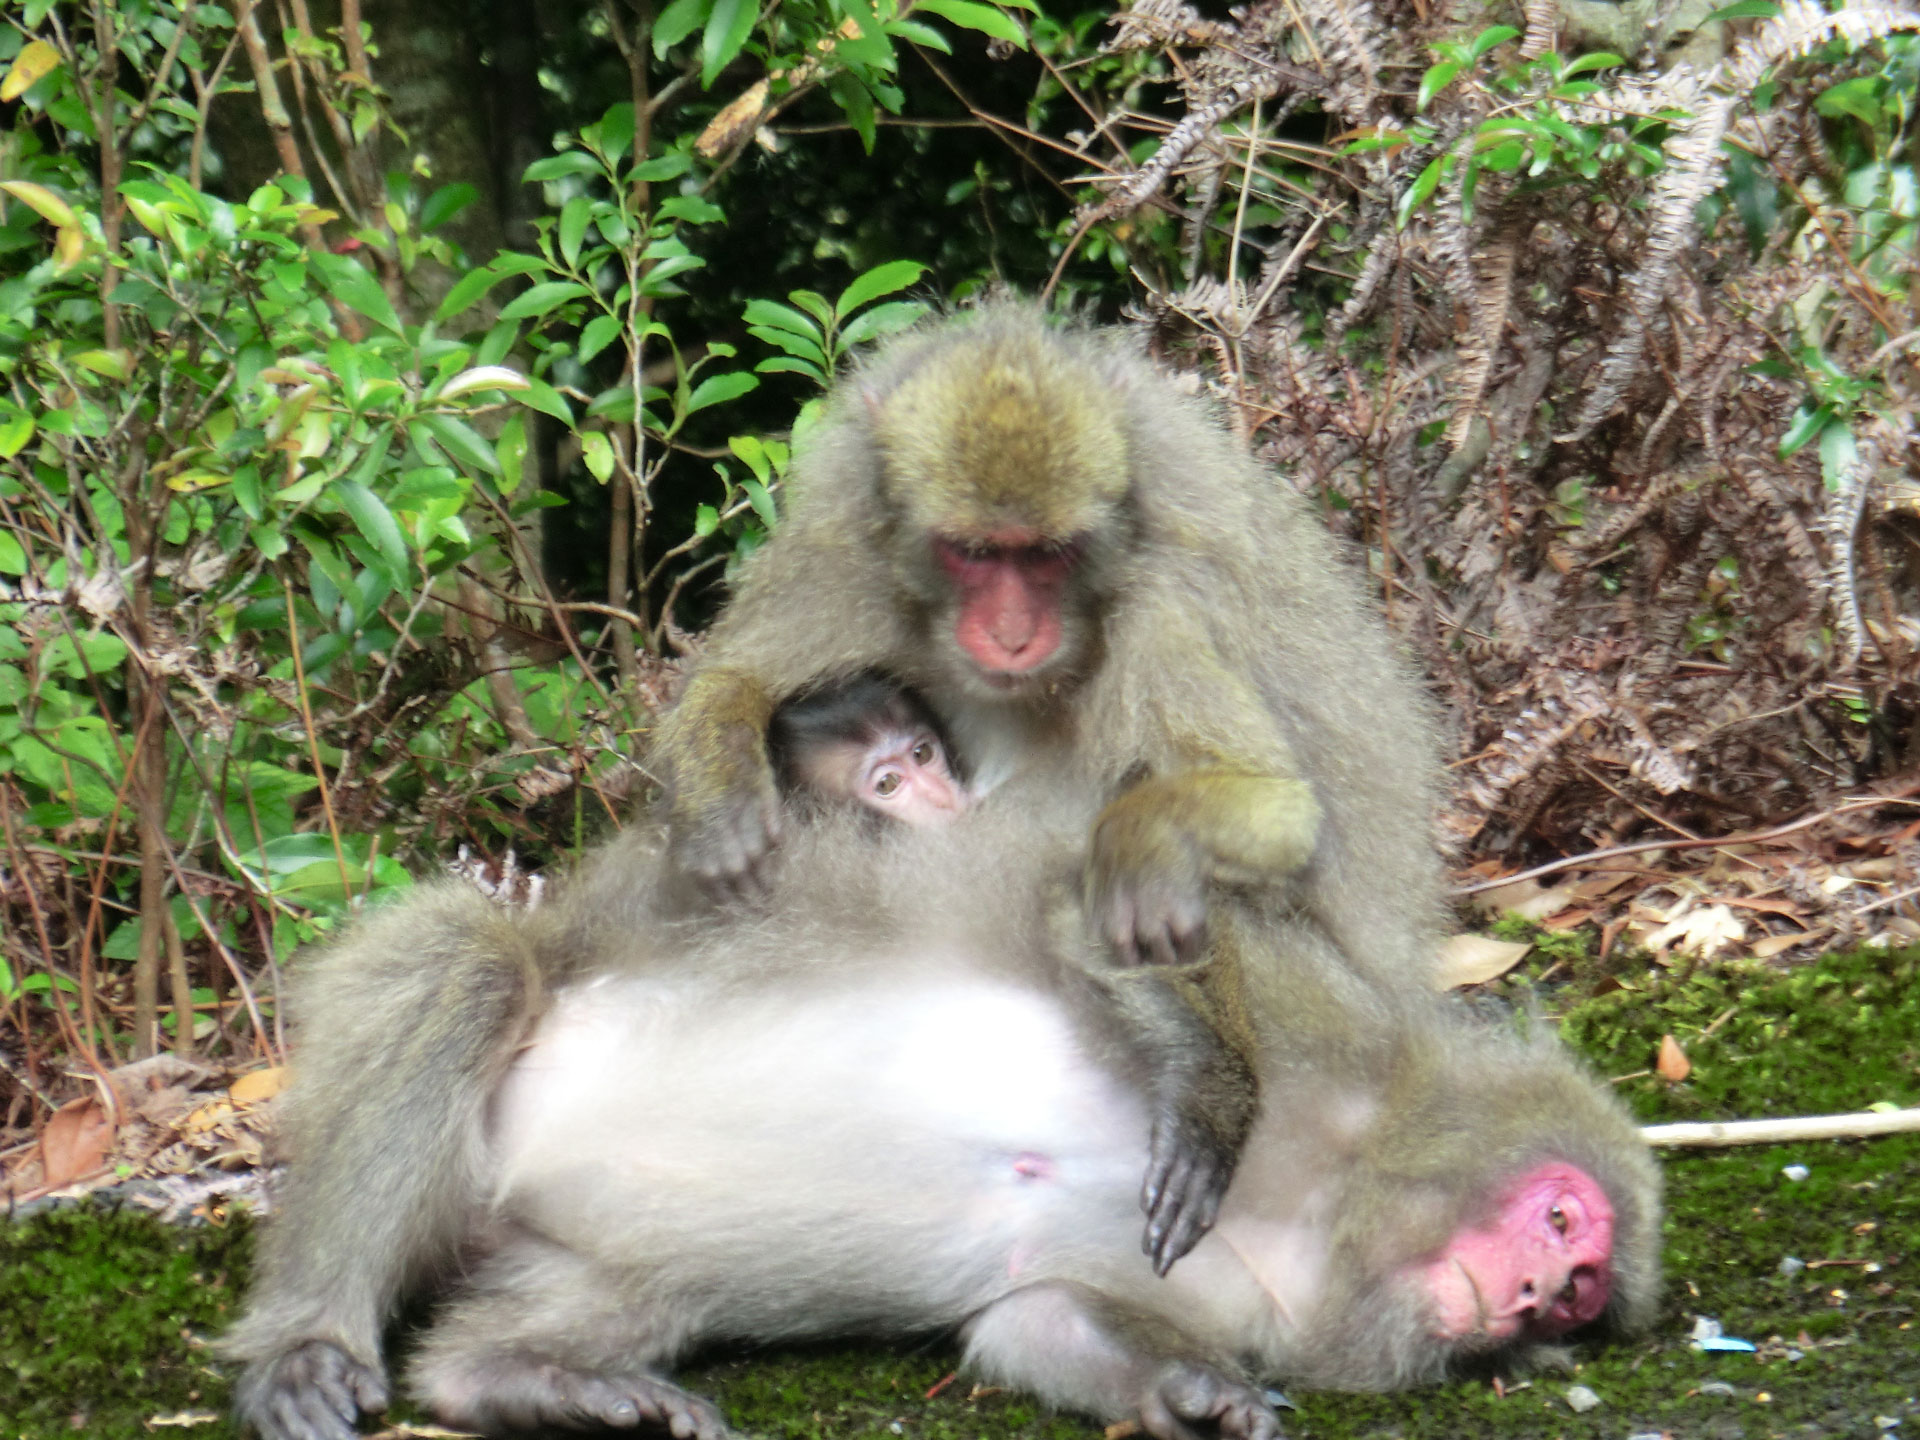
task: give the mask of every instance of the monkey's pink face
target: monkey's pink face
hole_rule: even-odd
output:
[[[953,623],[953,639],[986,678],[1008,680],[1024,676],[1041,667],[1060,650],[1065,630],[1061,608],[1077,557],[1074,547],[1050,544],[1032,532],[1008,531],[975,538],[934,537],[933,550],[940,567],[953,587],[957,603]]]
[[[1527,1173],[1508,1191],[1487,1227],[1458,1233],[1436,1259],[1414,1267],[1418,1284],[1432,1299],[1436,1337],[1444,1340],[1552,1338],[1598,1318],[1609,1300],[1613,1210],[1600,1186],[1578,1166],[1550,1161]]]

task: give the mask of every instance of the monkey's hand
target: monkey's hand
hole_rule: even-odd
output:
[[[1198,958],[1205,944],[1206,886],[1216,877],[1251,882],[1283,878],[1309,863],[1317,839],[1320,812],[1309,785],[1297,779],[1216,769],[1198,769],[1141,782],[1109,804],[1095,823],[1087,868],[1090,915],[1123,963],[1186,963]]]
[[[766,733],[773,702],[757,680],[743,672],[716,668],[695,676],[664,730],[655,752],[671,783],[668,816],[670,850],[677,865],[715,895],[733,900],[760,893],[765,887],[767,858],[781,838],[781,810],[775,777],[767,755]]]
[[[242,1417],[252,1423],[264,1440],[355,1440],[359,1415],[384,1411],[390,1399],[386,1380],[377,1368],[360,1362],[329,1341],[309,1340],[271,1361],[255,1367],[242,1382],[238,1407]]]
[[[1183,964],[1198,959],[1204,948],[1209,870],[1207,858],[1190,833],[1159,803],[1161,786],[1147,781],[1108,805],[1095,823],[1088,860],[1086,890],[1090,920],[1111,946],[1121,964]]]
[[[1156,1117],[1152,1131],[1149,1164],[1141,1195],[1141,1206],[1148,1219],[1142,1246],[1157,1275],[1164,1277],[1176,1261],[1186,1255],[1213,1226],[1234,1171],[1237,1155],[1235,1148],[1221,1139],[1211,1128],[1192,1117],[1169,1110]]]
[[[1163,1368],[1140,1405],[1141,1427],[1158,1440],[1197,1440],[1214,1434],[1225,1440],[1285,1440],[1279,1418],[1258,1389],[1190,1362],[1176,1362]]]

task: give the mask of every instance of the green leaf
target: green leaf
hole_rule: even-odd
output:
[[[1028,48],[1028,39],[1024,29],[1017,20],[994,7],[969,0],[920,0],[914,7],[916,12],[936,15],[962,27],[980,32],[1023,48]]]
[[[831,97],[847,117],[852,127],[861,140],[866,153],[872,155],[877,131],[876,113],[872,93],[855,75],[842,71],[830,80],[827,87]]]
[[[759,373],[791,372],[806,375],[824,386],[828,381],[828,377],[823,367],[798,358],[787,356],[775,356],[758,362],[754,368]]]
[[[751,34],[759,12],[756,0],[715,0],[704,29],[702,43],[702,87],[709,88],[720,73],[738,54]]]
[[[558,226],[558,235],[561,254],[569,266],[577,265],[582,241],[597,202],[586,196],[576,196],[569,199],[563,207]]]
[[[1775,0],[1735,0],[1735,2],[1711,12],[1703,23],[1751,18],[1763,20],[1777,18],[1780,12]]]
[[[1837,493],[1847,485],[1857,458],[1857,445],[1849,424],[1844,419],[1833,419],[1822,430],[1818,439],[1824,484],[1829,491]]]
[[[448,414],[427,413],[419,416],[416,422],[425,427],[449,453],[472,469],[491,475],[498,474],[498,463],[492,446],[464,421]]]
[[[912,20],[903,20],[888,21],[884,28],[887,34],[944,54],[952,55],[952,47],[941,33],[931,27]]]
[[[1452,168],[1453,157],[1450,151],[1437,156],[1425,166],[1402,198],[1399,208],[1398,223],[1403,228],[1413,211],[1426,202],[1431,196],[1446,172]]]
[[[1457,61],[1443,61],[1432,66],[1425,72],[1419,88],[1416,105],[1417,110],[1424,111],[1435,96],[1455,78],[1463,67],[1462,63]]]
[[[743,480],[741,487],[756,514],[768,529],[774,528],[778,520],[778,513],[774,502],[766,487],[756,480]]]
[[[1468,53],[1472,60],[1480,59],[1497,46],[1519,36],[1521,32],[1515,27],[1500,24],[1482,32],[1472,43]]]
[[[499,489],[503,495],[510,496],[517,490],[522,480],[526,448],[526,431],[523,417],[516,413],[503,424],[499,438],[495,445]]]
[[[1617,68],[1626,63],[1623,57],[1609,52],[1592,52],[1581,56],[1570,62],[1562,73],[1562,80],[1570,79],[1579,74],[1595,70]]]
[[[537,377],[528,376],[528,388],[522,399],[527,405],[562,422],[570,427],[575,421],[568,401],[547,382]]]
[[[702,197],[696,196],[670,196],[659,203],[656,212],[660,218],[678,220],[688,224],[697,225],[725,222],[725,212],[721,207]]]
[[[12,575],[24,575],[28,568],[26,555],[24,549],[12,532],[0,529],[0,573]]]
[[[0,458],[11,458],[19,453],[35,433],[35,422],[31,415],[22,410],[0,421]]]
[[[668,49],[683,40],[701,26],[710,12],[713,0],[673,0],[655,19],[652,36],[652,46],[655,59],[664,59]]]
[[[758,380],[752,373],[737,371],[708,376],[694,388],[687,402],[686,413],[690,414],[705,408],[735,399],[758,387]]]
[[[748,466],[757,480],[764,484],[771,480],[772,470],[764,443],[757,437],[750,435],[738,435],[728,438],[729,449]]]
[[[786,331],[762,326],[749,326],[749,334],[785,352],[823,368],[829,363],[823,347],[809,338]]]
[[[328,292],[343,304],[397,334],[402,333],[403,327],[380,283],[370,271],[347,256],[318,251],[310,254],[310,263]]]
[[[874,267],[855,278],[841,295],[834,309],[835,319],[841,319],[880,296],[895,292],[915,283],[927,272],[928,267],[913,260],[899,260]]]
[[[434,314],[438,320],[446,320],[471,306],[504,277],[502,273],[489,267],[470,271],[459,279],[448,292]]]
[[[354,480],[339,480],[330,485],[328,493],[337,498],[363,536],[372,544],[387,568],[396,587],[407,583],[410,565],[408,547],[399,526],[383,501],[366,486]],[[318,550],[310,546],[310,552],[325,573],[326,567]],[[338,588],[344,590],[343,576],[328,574]]]
[[[478,198],[478,189],[464,181],[440,187],[432,193],[422,207],[418,224],[423,232],[430,232],[449,221]]]
[[[636,165],[630,173],[629,178],[632,182],[656,183],[680,177],[690,169],[692,164],[691,156],[684,152],[676,151],[655,157]]]
[[[839,351],[843,354],[855,346],[882,335],[894,333],[912,326],[930,312],[932,306],[920,301],[899,301],[874,307],[857,316],[841,331],[837,341]]]
[[[605,433],[597,430],[585,432],[581,437],[583,461],[594,478],[602,484],[606,484],[613,474],[615,459],[610,443]]]
[[[751,326],[764,326],[788,332],[811,341],[816,349],[824,354],[824,330],[798,310],[769,300],[752,300],[743,309],[743,319]]]
[[[697,506],[693,532],[696,538],[705,538],[717,531],[719,520],[718,511],[711,504],[701,504]]]
[[[589,152],[582,150],[569,150],[531,163],[523,173],[523,182],[538,183],[559,179],[570,175],[604,175],[605,169],[601,162]]]
[[[623,325],[618,317],[602,314],[589,321],[582,331],[576,354],[578,360],[583,363],[590,361],[622,333]]]
[[[1858,118],[1870,127],[1877,126],[1887,114],[1883,98],[1885,82],[1878,76],[1861,76],[1842,82],[1823,91],[1815,100],[1815,108],[1821,114],[1833,119],[1847,114]]]
[[[1790,457],[1818,435],[1833,417],[1833,407],[1829,405],[1811,406],[1803,402],[1780,441],[1779,452],[1781,458]]]
[[[571,300],[590,297],[593,292],[586,286],[572,281],[552,281],[534,285],[501,309],[500,318],[506,320],[541,317]]]
[[[599,145],[608,159],[616,165],[632,146],[635,130],[633,103],[629,101],[620,101],[610,106],[595,127]]]

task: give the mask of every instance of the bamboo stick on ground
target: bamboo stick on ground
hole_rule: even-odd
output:
[[[1719,1147],[1803,1140],[1865,1137],[1920,1130],[1920,1107],[1886,1111],[1870,1111],[1835,1115],[1724,1122],[1692,1122],[1644,1126],[1640,1132],[1649,1145],[1668,1147]]]

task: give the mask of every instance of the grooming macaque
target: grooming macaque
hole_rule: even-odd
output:
[[[768,751],[784,795],[819,801],[853,800],[884,817],[915,825],[942,825],[967,805],[969,799],[937,720],[915,696],[879,675],[867,674],[790,699],[770,719]]]
[[[1345,963],[1424,978],[1431,966],[1439,905],[1438,869],[1426,832],[1434,749],[1416,691],[1318,521],[1195,400],[1182,396],[1115,333],[1048,326],[1032,308],[1004,303],[900,338],[842,384],[787,481],[784,521],[742,568],[739,586],[651,757],[669,784],[670,851],[685,870],[721,893],[759,890],[783,820],[765,732],[780,704],[825,679],[877,669],[921,694],[958,742],[981,792],[1020,770],[1052,771],[1085,790],[1093,823],[1086,892],[1092,920],[1124,961],[1198,958],[1214,881],[1260,884],[1308,907]]]
[[[1545,1341],[1600,1316],[1642,1322],[1654,1297],[1658,1182],[1649,1157],[1615,1102],[1553,1047],[1477,1028],[1412,985],[1383,986],[1346,968],[1319,930],[1228,895],[1214,905],[1217,939],[1252,957],[1263,1106],[1215,1228],[1166,1279],[1138,1251],[1136,1190],[1154,1122],[1123,1000],[1135,977],[1099,963],[1099,941],[1031,879],[1061,852],[1012,785],[940,827],[875,835],[861,815],[825,813],[789,837],[771,910],[665,917],[643,885],[651,837],[613,847],[540,911],[512,913],[446,888],[372,920],[304,980],[290,1188],[267,1234],[264,1275],[233,1348],[255,1361],[241,1387],[241,1410],[272,1440],[341,1440],[386,1394],[378,1337],[397,1299],[438,1270],[453,1286],[413,1363],[410,1385],[444,1423],[487,1433],[645,1424],[705,1440],[725,1433],[717,1412],[667,1379],[667,1367],[697,1343],[958,1329],[978,1373],[1107,1420],[1134,1417],[1159,1440],[1207,1432],[1259,1440],[1279,1435],[1262,1382],[1382,1389],[1436,1378],[1452,1359]],[[351,1257],[404,1234],[413,1265],[372,1282]]]

